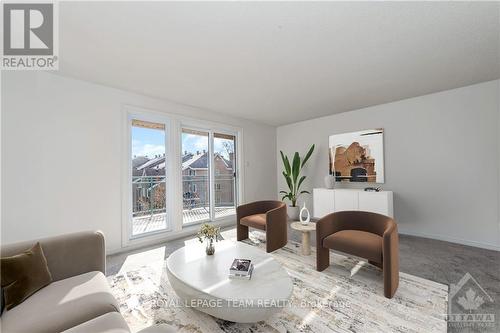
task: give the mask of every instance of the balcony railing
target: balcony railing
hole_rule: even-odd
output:
[[[209,182],[207,176],[187,175],[183,175],[182,178],[183,207],[184,211],[185,209],[192,210],[192,209],[209,207],[210,203],[209,194]]]
[[[183,175],[182,179],[183,189],[183,209],[191,209],[210,206],[210,194],[208,177],[206,176]],[[232,174],[226,175],[215,175],[214,180],[215,187],[214,190],[214,202],[216,207],[225,207],[234,206],[235,190],[235,179]]]
[[[163,176],[134,176],[132,180],[133,188],[133,235],[165,229],[166,227],[165,215],[166,211],[166,202],[165,198],[166,192],[166,178]],[[183,175],[182,179],[183,201],[183,223],[191,223],[210,219],[210,194],[208,176]],[[235,214],[235,181],[233,175],[215,175],[214,198],[214,212],[215,218],[218,218]]]
[[[161,213],[165,213],[166,209],[166,202],[165,198],[166,190],[166,178],[163,176],[132,176],[133,204],[133,217],[139,216],[150,215]]]

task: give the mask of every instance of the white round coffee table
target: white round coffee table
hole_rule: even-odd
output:
[[[234,322],[245,323],[251,323],[264,320],[288,305],[293,289],[293,283],[286,270],[273,257],[257,247],[238,242],[225,240],[215,243],[215,254],[210,256],[206,255],[204,245],[190,244],[174,252],[168,257],[166,266],[169,282],[176,293],[186,304],[215,317]],[[250,259],[254,266],[252,278],[248,280],[230,279],[228,275],[230,266],[235,258]]]
[[[301,224],[301,222],[292,222],[291,224],[291,228],[295,230],[303,232],[302,233],[302,238],[301,251],[302,255],[310,255],[311,253],[310,236],[310,232],[316,230],[316,224],[310,222],[306,225]]]

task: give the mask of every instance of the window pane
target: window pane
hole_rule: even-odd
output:
[[[210,219],[210,207],[209,166],[208,150],[209,144],[209,134],[205,132],[186,129],[182,129],[182,176],[183,198],[183,223],[188,223],[197,222]]]
[[[215,218],[218,218],[235,214],[236,193],[235,170],[235,146],[236,140],[234,136],[230,135],[214,133],[214,138],[214,192],[215,214]]]
[[[166,151],[165,146],[165,124],[148,122],[139,120],[132,120],[132,125],[131,129],[132,137],[132,193],[133,207],[132,236],[135,236],[146,233],[166,229],[166,170],[165,155]]]

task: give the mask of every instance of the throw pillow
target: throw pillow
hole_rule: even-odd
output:
[[[36,243],[32,248],[23,252],[23,253],[8,257],[1,257],[0,262],[1,268],[0,272],[1,278],[1,285],[4,296],[5,307],[8,311],[21,303],[34,293],[52,282],[52,278],[48,268],[46,259],[41,248],[40,243]]]

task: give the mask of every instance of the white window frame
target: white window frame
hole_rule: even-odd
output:
[[[134,248],[193,234],[197,231],[199,223],[183,224],[182,212],[183,208],[182,200],[183,196],[182,189],[182,142],[181,138],[182,128],[197,128],[201,130],[233,135],[236,137],[236,182],[237,186],[235,194],[236,207],[240,202],[244,202],[244,170],[243,166],[244,156],[244,138],[242,129],[231,125],[205,120],[201,120],[183,116],[176,113],[154,110],[132,105],[122,104],[122,132],[123,136],[122,145],[122,237],[122,247]],[[167,180],[168,184],[166,190],[167,228],[161,231],[145,234],[138,237],[131,237],[132,196],[131,177],[132,170],[131,149],[131,138],[130,117],[135,117],[146,120],[164,122],[168,123],[165,127],[166,133]],[[217,224],[224,226],[234,223],[235,216],[228,216],[216,219]],[[211,193],[212,201],[215,195]],[[213,185],[210,190],[214,192]],[[213,154],[210,155],[213,160]]]
[[[180,124],[180,137],[183,129],[205,132],[209,133],[208,141],[209,145],[208,150],[209,159],[208,163],[209,167],[209,185],[210,211],[209,218],[193,222],[182,224],[183,229],[184,228],[199,224],[209,222],[220,222],[234,219],[235,214],[227,216],[216,218],[214,209],[212,209],[215,205],[215,177],[213,165],[214,165],[214,149],[213,145],[214,139],[214,133],[217,133],[235,136],[236,144],[235,148],[236,152],[235,170],[236,174],[235,183],[236,181],[235,198],[235,207],[237,207],[242,197],[242,188],[241,165],[242,157],[241,130],[231,126],[222,125],[212,122],[189,120],[184,119]],[[182,153],[182,141],[180,138],[180,144],[179,148]]]
[[[163,234],[170,232],[173,228],[173,221],[171,200],[167,200],[173,195],[171,185],[173,181],[171,176],[173,173],[171,167],[171,162],[173,154],[172,131],[171,120],[167,115],[143,110],[136,110],[126,108],[124,126],[125,139],[124,150],[124,165],[127,167],[124,173],[123,188],[123,212],[124,220],[122,224],[122,247],[136,243],[145,238],[151,239],[155,236],[159,237]],[[143,233],[139,235],[133,235],[133,216],[132,207],[133,193],[131,180],[132,180],[132,119],[136,119],[150,122],[163,124],[165,127],[165,175],[166,196],[165,201],[166,212],[165,216],[166,222],[166,228],[159,230]]]

